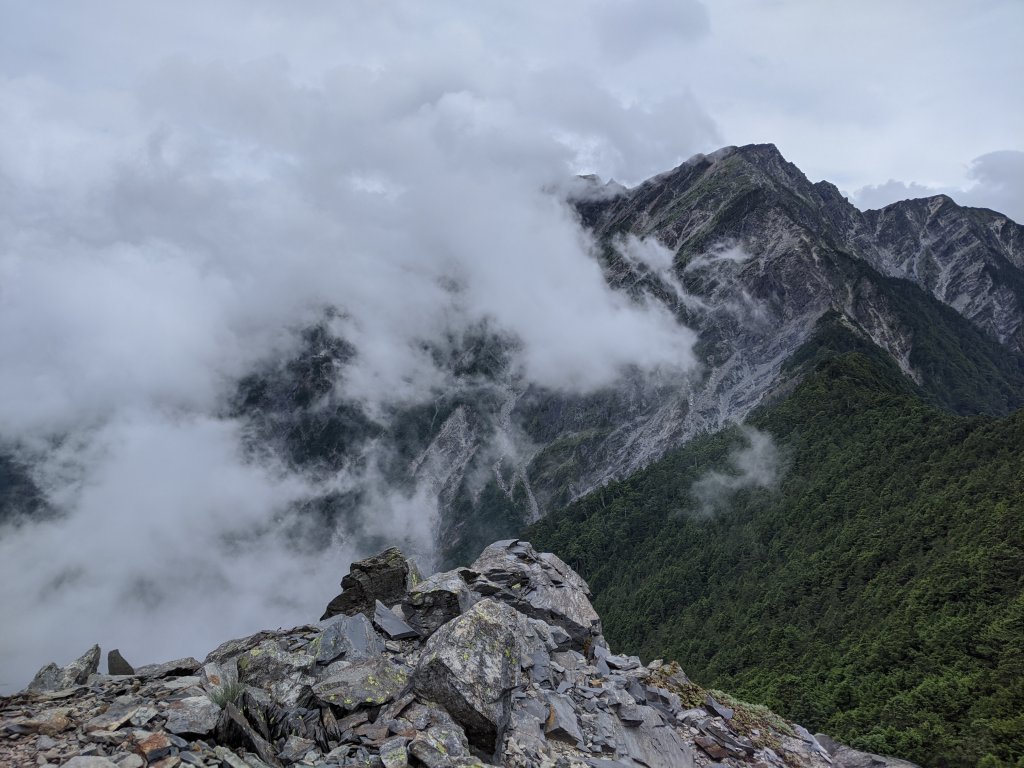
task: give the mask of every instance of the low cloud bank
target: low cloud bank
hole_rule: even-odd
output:
[[[573,50],[533,45],[530,19],[463,18],[446,12],[381,14],[358,4],[283,10],[261,5],[236,28],[228,11],[242,5],[188,5],[196,34],[171,47],[151,18],[122,13],[119,39],[143,41],[154,51],[122,50],[141,79],[128,81],[123,61],[66,50],[67,62],[89,62],[76,71],[0,72],[0,428],[0,448],[28,462],[57,517],[0,530],[0,612],[8,619],[0,640],[0,689],[20,688],[45,661],[65,662],[96,641],[137,663],[204,651],[227,637],[269,625],[315,619],[355,553],[351,526],[429,556],[437,501],[422,489],[392,490],[370,474],[313,479],[243,447],[243,424],[225,414],[239,379],[266,361],[286,357],[298,348],[297,332],[335,311],[332,327],[356,348],[340,386],[370,414],[433,398],[449,381],[428,350],[429,342],[485,326],[516,341],[513,364],[523,381],[556,390],[586,392],[611,384],[627,368],[688,371],[695,336],[660,305],[637,303],[609,289],[571,210],[549,190],[584,170],[637,178],[715,142],[714,125],[687,95],[629,96],[610,92],[586,57],[629,57],[639,44],[576,43]],[[363,491],[355,522],[320,534],[327,548],[305,548],[296,542],[296,504],[318,494],[355,486]],[[681,15],[658,3],[678,23],[702,19],[698,3]],[[529,46],[500,43],[514,28]],[[582,15],[565,12],[564,37]]]
[[[712,470],[701,476],[691,487],[691,493],[697,505],[697,513],[702,516],[710,516],[725,509],[735,493],[746,488],[770,488],[775,486],[783,472],[780,452],[771,435],[749,426],[742,426],[741,431],[746,445],[733,450],[726,459],[729,467],[726,471]]]

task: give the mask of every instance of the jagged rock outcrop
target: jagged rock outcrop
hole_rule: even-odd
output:
[[[183,659],[121,675],[97,675],[98,646],[65,668],[47,665],[26,692],[0,700],[0,760],[5,764],[90,768],[315,766],[463,768],[500,765],[518,768],[690,768],[696,766],[820,767],[907,766],[911,764],[857,752],[754,707],[701,690],[675,665],[614,654],[606,645],[584,581],[561,560],[517,539],[491,544],[473,565],[396,590],[394,577],[401,554],[393,550],[355,564],[346,582],[356,594],[340,602],[349,612],[288,630],[267,631],[223,643],[202,661]],[[439,593],[452,599],[426,599]]]
[[[369,617],[373,614],[377,600],[392,604],[399,601],[420,578],[418,573],[397,547],[391,547],[378,555],[356,564],[341,582],[342,592],[328,604],[321,620],[340,614],[362,613]]]

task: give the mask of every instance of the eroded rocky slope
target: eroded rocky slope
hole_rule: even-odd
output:
[[[638,301],[660,305],[697,333],[699,367],[686,373],[624,371],[617,385],[586,394],[546,390],[524,382],[515,367],[515,340],[483,327],[460,338],[426,341],[438,366],[449,373],[446,387],[429,403],[368,416],[337,394],[355,351],[323,327],[309,332],[306,346],[294,361],[255,374],[242,385],[234,414],[249,422],[254,443],[313,473],[368,477],[437,504],[437,540],[443,561],[464,561],[495,537],[507,535],[611,481],[625,478],[695,436],[735,423],[789,385],[784,367],[825,318],[835,318],[888,354],[928,400],[959,413],[1006,413],[1024,402],[1024,228],[995,212],[960,207],[946,197],[897,203],[879,211],[860,212],[828,182],[812,183],[772,145],[751,145],[698,156],[631,189],[584,179],[570,191],[572,211],[591,235],[608,284]],[[355,482],[350,490],[314,500],[310,506],[356,537],[368,486]]]
[[[5,765],[80,768],[176,768],[183,765],[231,768],[296,765],[452,768],[489,765],[572,768],[686,768],[690,766],[894,766],[911,764],[856,752],[770,713],[692,684],[677,664],[616,655],[606,645],[584,581],[555,555],[537,553],[528,543],[511,539],[489,546],[472,566],[423,578],[395,548],[354,565],[321,621],[285,630],[266,631],[223,643],[206,657],[133,668],[114,651],[108,658],[108,674],[99,674],[100,648],[94,647],[68,666],[44,666],[26,692],[0,700],[0,759]]]

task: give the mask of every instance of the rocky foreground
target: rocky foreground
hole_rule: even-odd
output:
[[[206,657],[133,668],[115,650],[108,655],[108,674],[97,674],[101,650],[95,646],[66,668],[47,664],[23,693],[0,700],[0,765],[80,768],[334,766],[457,768],[491,765],[564,768],[686,768],[692,766],[833,766],[837,768],[901,767],[911,763],[854,751],[759,708],[695,686],[677,665],[612,654],[606,645],[584,581],[554,554],[538,554],[527,542],[512,540],[491,544],[473,565],[423,579],[396,548],[353,565],[320,622],[225,642]]]

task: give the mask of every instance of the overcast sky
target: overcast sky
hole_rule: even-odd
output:
[[[326,489],[284,467],[253,464],[239,445],[243,425],[223,415],[237,378],[294,347],[295,331],[336,307],[335,330],[358,348],[342,386],[372,412],[384,401],[423,401],[447,383],[422,344],[485,326],[519,340],[517,363],[527,382],[580,392],[613,382],[624,366],[684,372],[692,367],[694,336],[662,308],[634,304],[607,287],[576,221],[548,190],[581,172],[633,183],[726,144],[773,142],[813,180],[828,179],[867,207],[943,190],[965,204],[991,206],[1024,221],[1024,110],[1020,97],[1024,4],[1018,0],[863,2],[716,0],[563,0],[557,3],[210,0],[0,1],[0,447],[27,462],[60,518],[0,534],[0,583],[0,615],[19,617],[0,634],[0,690],[21,685],[46,660],[65,662],[97,640],[142,663],[206,651],[227,636],[318,616],[353,554],[342,534],[327,552],[295,553],[281,534],[291,503]],[[416,547],[430,540],[436,509],[422,491],[403,496],[362,477],[332,477],[333,488],[369,487],[362,525]],[[663,266],[671,255],[637,242],[631,255]]]
[[[727,144],[773,142],[814,180],[826,178],[871,206],[934,189],[956,192],[969,204],[996,206],[1024,219],[1021,200],[1024,111],[1018,88],[1024,79],[1024,4],[1017,0],[870,0],[854,3],[813,0],[603,0],[548,3],[237,1],[156,3],[134,0],[24,2],[4,0],[0,4],[0,74],[4,95],[0,116],[3,166],[39,172],[54,148],[86,147],[103,135],[115,143],[134,128],[126,123],[190,97],[198,113],[213,107],[192,91],[210,76],[211,88],[296,85],[317,89],[343,81],[351,68],[369,68],[379,77],[383,98],[403,98],[429,105],[450,94],[469,94],[497,120],[532,120],[575,149],[567,170],[596,172],[635,182],[696,152]],[[238,94],[215,106],[269,131],[284,129],[289,118]],[[330,107],[357,121],[360,103]],[[78,163],[102,164],[105,157],[79,158]]]

